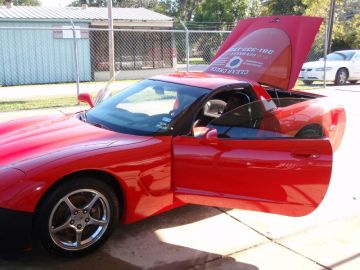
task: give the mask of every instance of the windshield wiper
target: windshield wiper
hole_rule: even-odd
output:
[[[88,122],[87,121],[86,111],[83,111],[79,113],[79,119],[84,122]]]
[[[99,123],[91,122],[86,122],[96,127],[104,129],[111,130],[111,129],[104,125]]]

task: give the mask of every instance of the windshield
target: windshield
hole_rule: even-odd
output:
[[[327,61],[350,61],[354,55],[355,53],[356,52],[346,51],[342,52],[335,52],[328,55],[327,56]]]
[[[208,89],[199,88],[195,87],[155,80],[144,80],[128,87],[118,93],[114,96],[102,102],[87,112],[86,118],[89,123],[118,132],[140,135],[167,134],[170,131],[176,118],[186,110],[192,104],[208,92]]]

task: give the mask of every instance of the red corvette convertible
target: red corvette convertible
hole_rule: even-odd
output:
[[[307,215],[318,206],[324,197],[330,181],[333,150],[337,148],[344,132],[345,114],[343,109],[324,97],[292,90],[322,19],[309,17],[265,17],[242,20],[225,42],[206,71],[201,73],[180,73],[158,76],[137,83],[106,99],[98,96],[95,107],[89,95],[83,93],[78,99],[88,102],[93,108],[71,115],[47,115],[11,121],[0,125],[0,239],[2,249],[25,248],[37,243],[50,252],[65,256],[76,256],[96,249],[108,238],[117,222],[131,223],[185,204],[196,204],[245,209],[294,216]]]

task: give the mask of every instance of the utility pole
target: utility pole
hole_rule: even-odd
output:
[[[114,34],[113,27],[114,29],[113,22],[112,4],[112,0],[108,0],[108,24],[109,32],[108,30],[109,36],[109,64],[110,80],[112,80],[114,79],[115,71],[115,65],[114,46]]]
[[[189,62],[190,56],[190,52],[189,35],[189,31],[185,24],[181,19],[180,22],[181,24],[185,30],[185,40],[186,56],[186,71],[189,72],[189,68],[190,66]]]
[[[328,37],[327,48],[326,52],[329,53],[330,53],[331,49],[332,33],[334,20],[335,8],[335,0],[331,0],[330,5],[329,15],[328,20]]]

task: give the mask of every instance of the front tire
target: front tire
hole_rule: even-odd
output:
[[[312,85],[313,83],[313,81],[310,81],[306,80],[302,82],[306,85]]]
[[[344,68],[340,68],[337,72],[335,78],[335,85],[344,85],[346,82],[348,78],[348,71]]]
[[[82,177],[62,183],[51,192],[42,203],[36,216],[35,225],[37,235],[43,248],[49,252],[58,255],[66,257],[73,257],[88,254],[101,246],[111,234],[118,220],[119,214],[119,203],[116,195],[110,187],[98,179],[90,177]]]

